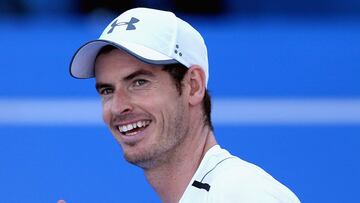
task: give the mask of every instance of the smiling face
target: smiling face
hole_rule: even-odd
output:
[[[183,142],[189,128],[189,109],[186,95],[179,95],[174,83],[169,74],[162,70],[162,66],[158,66],[146,64],[119,50],[115,49],[110,52],[97,57],[95,66],[96,84],[97,90],[102,97],[103,113],[103,119],[115,137],[122,147],[126,160],[145,169],[156,167],[170,160],[175,151]]]

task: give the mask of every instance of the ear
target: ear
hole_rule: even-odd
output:
[[[200,66],[196,65],[194,65],[190,67],[186,74],[186,78],[190,89],[189,94],[189,103],[192,105],[196,105],[202,102],[203,99],[205,94],[205,74],[203,70]]]

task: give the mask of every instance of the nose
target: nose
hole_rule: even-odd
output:
[[[125,92],[121,91],[116,91],[113,96],[111,104],[111,111],[113,115],[120,115],[122,114],[131,112],[133,108],[131,104],[131,100],[127,94]]]

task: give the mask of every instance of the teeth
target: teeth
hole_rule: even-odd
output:
[[[147,126],[148,124],[149,126],[150,121],[139,121],[134,123],[121,126],[118,127],[119,131],[123,133],[124,133],[133,129]]]
[[[128,124],[127,126],[127,130],[132,130],[133,128],[132,124]]]

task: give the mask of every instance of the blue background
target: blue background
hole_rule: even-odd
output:
[[[360,97],[359,69],[360,65],[360,17],[346,15],[322,17],[286,16],[277,15],[245,16],[234,12],[220,16],[207,16],[181,15],[202,33],[208,46],[210,63],[210,79],[209,88],[214,98],[254,98],[260,100],[266,98],[334,98],[355,99]],[[158,198],[146,181],[141,170],[123,161],[121,150],[105,126],[18,125],[16,124],[0,125],[0,201],[5,203],[20,202],[55,202],[59,199],[65,199],[68,203],[77,202],[159,202]],[[360,126],[355,124],[261,125],[219,125],[215,123],[215,133],[219,143],[235,155],[260,166],[294,191],[302,202],[356,202],[359,182]],[[15,98],[20,99],[66,99],[97,98],[93,80],[75,80],[68,75],[68,65],[73,53],[82,44],[98,36],[111,18],[106,17],[100,18],[75,16],[51,17],[44,15],[23,17],[0,18],[0,98],[3,100]]]

